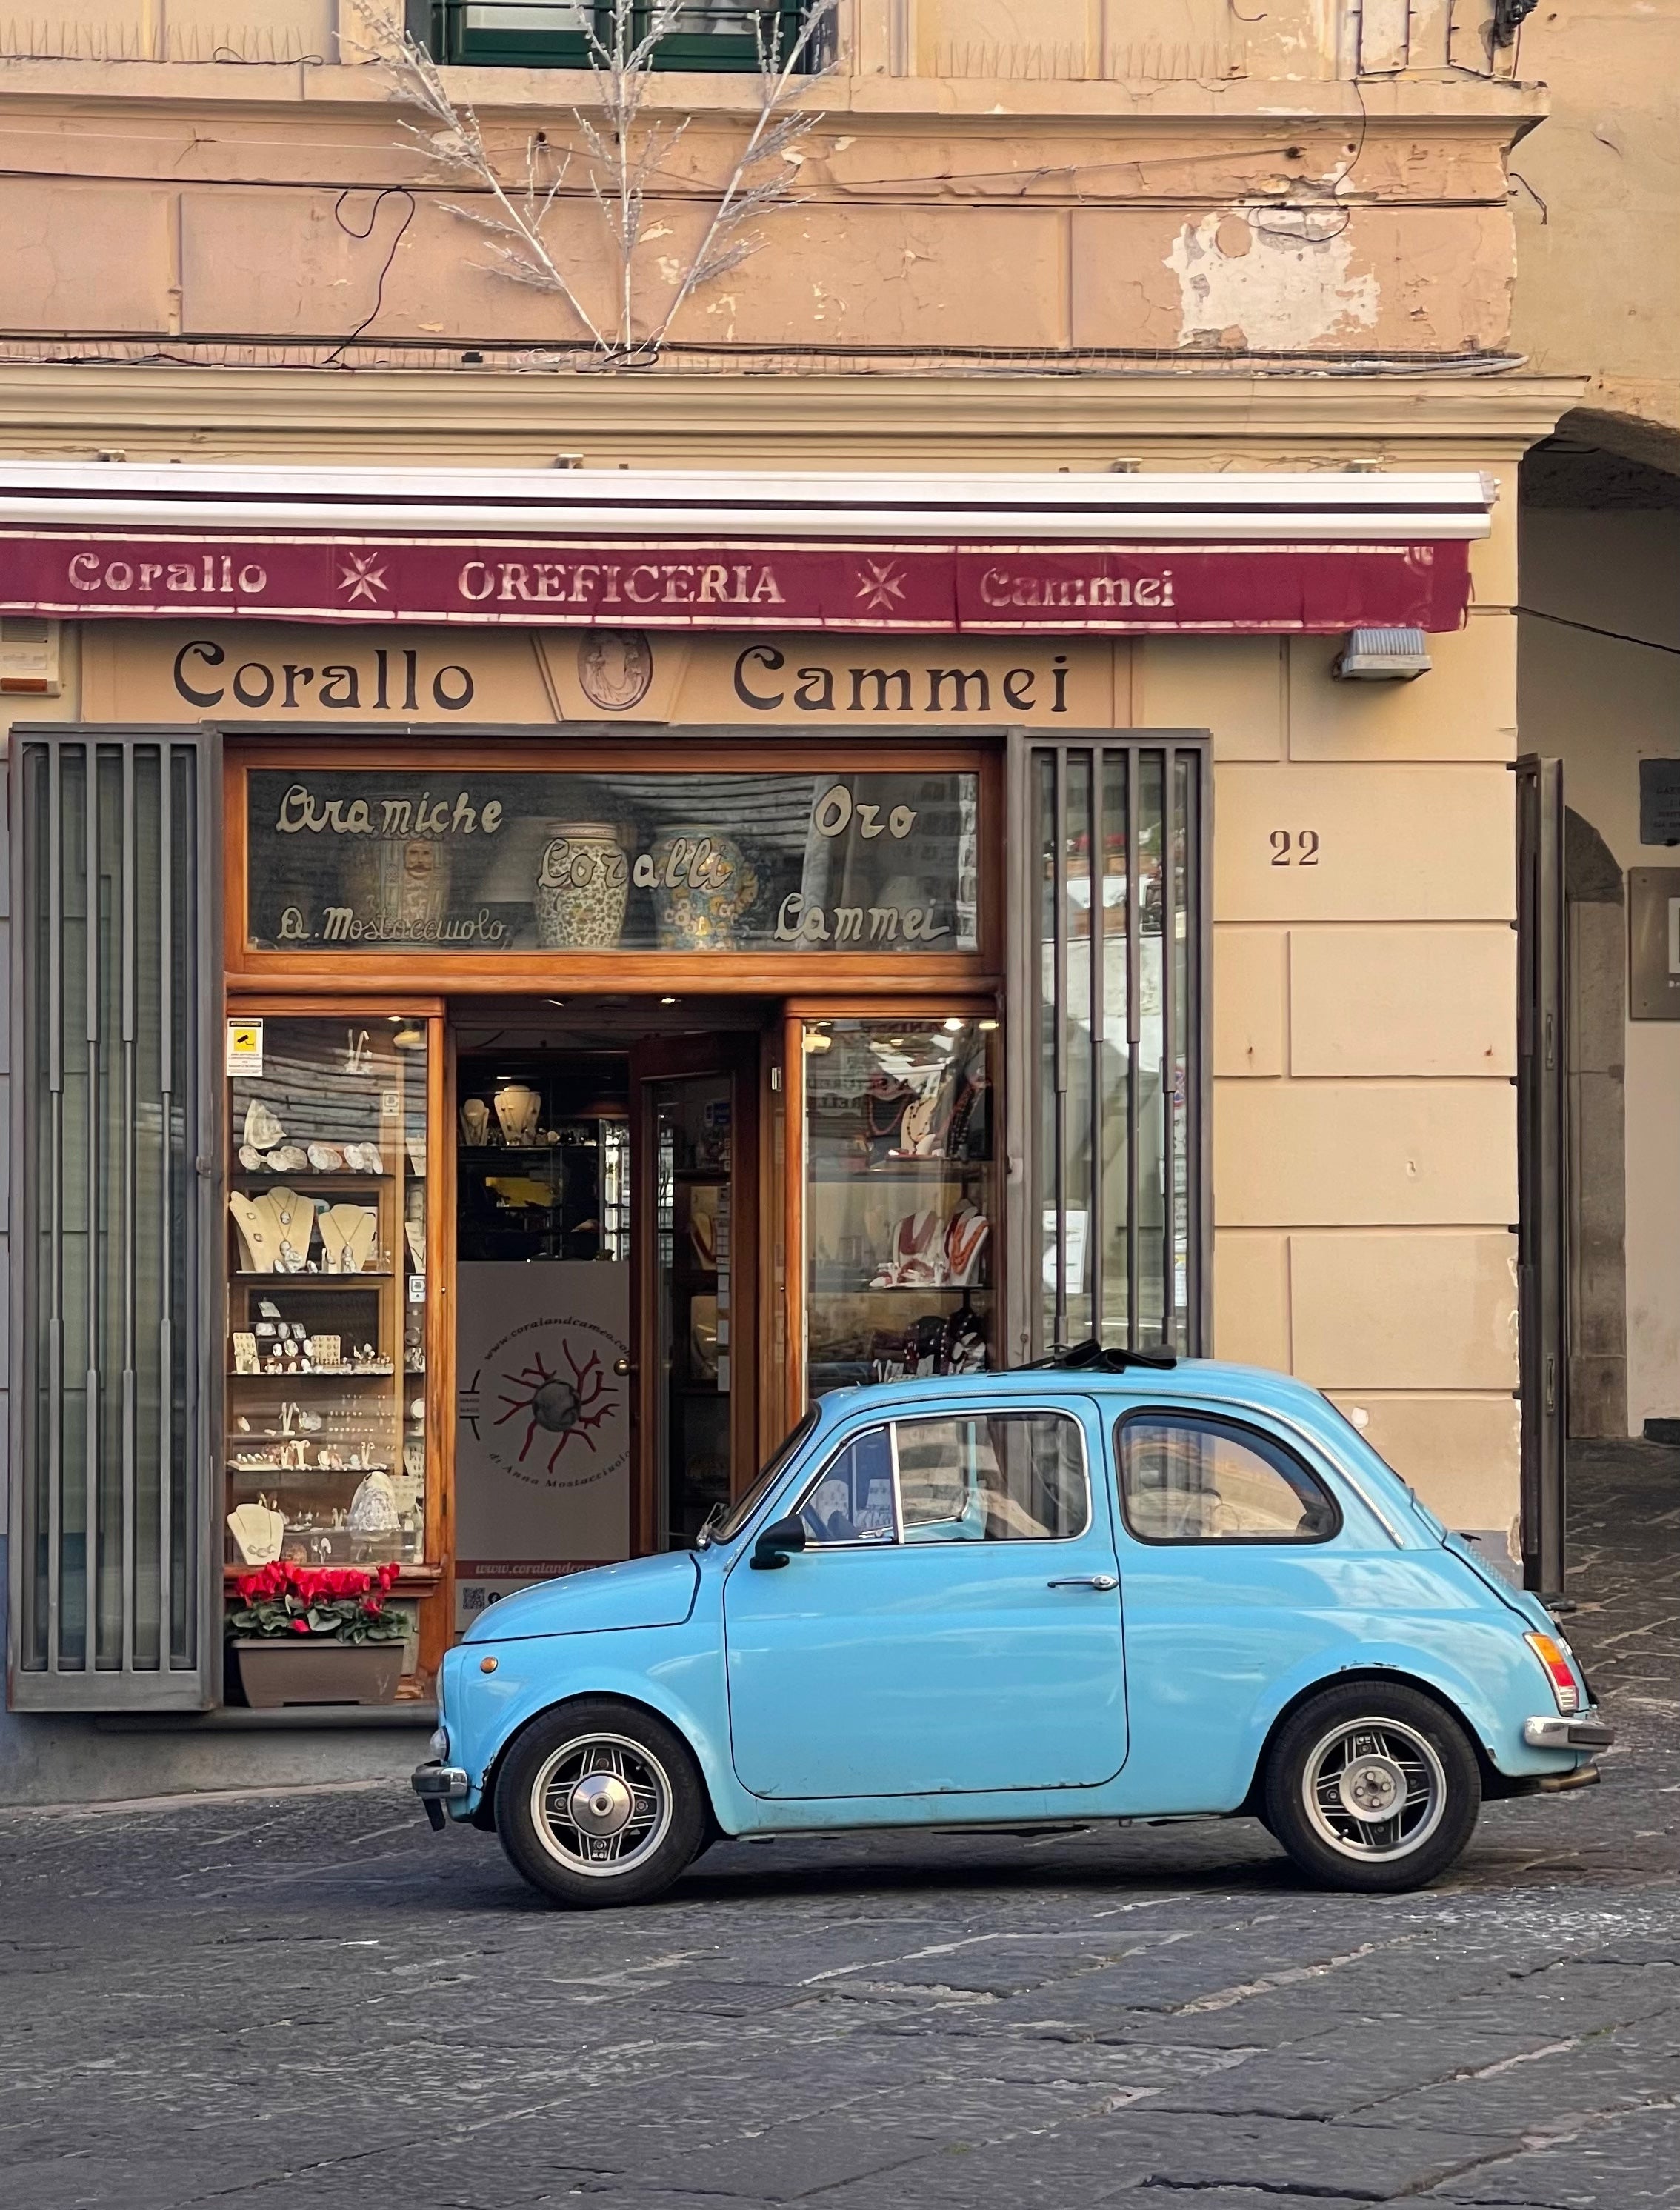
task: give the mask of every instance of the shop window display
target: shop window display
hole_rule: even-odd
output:
[[[983,1370],[997,1364],[996,1308],[997,1178],[992,1058],[997,1023],[951,1017],[942,1019],[833,1020],[806,1024],[805,1058],[809,1388],[813,1396],[855,1382]]]
[[[897,958],[972,953],[979,949],[978,775],[942,770],[597,774],[322,767],[246,771],[247,940],[251,950],[292,951],[329,946],[336,957],[412,948],[446,954],[660,951],[670,953],[862,954]]]
[[[229,1078],[228,1310],[225,1426],[228,1563],[244,1569],[277,1561],[329,1567],[419,1562],[425,1556],[429,1034],[425,1020],[360,1015],[352,1017],[262,1018],[231,1024],[245,1040],[245,1065]]]

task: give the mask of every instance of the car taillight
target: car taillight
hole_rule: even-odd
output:
[[[1531,1631],[1524,1637],[1547,1673],[1559,1712],[1574,1713],[1580,1708],[1580,1694],[1569,1661],[1561,1645],[1549,1634]]]

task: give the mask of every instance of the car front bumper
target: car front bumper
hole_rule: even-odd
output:
[[[433,1831],[442,1831],[446,1824],[446,1806],[466,1802],[470,1791],[469,1775],[461,1768],[434,1760],[418,1765],[411,1776],[411,1787],[420,1799]]]
[[[1521,1730],[1526,1745],[1539,1749],[1597,1749],[1610,1747],[1615,1740],[1614,1728],[1597,1716],[1569,1717],[1554,1715],[1526,1718]]]

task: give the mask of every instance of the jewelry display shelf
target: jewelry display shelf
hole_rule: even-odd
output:
[[[230,1278],[242,1282],[262,1282],[281,1284],[288,1289],[294,1285],[340,1288],[347,1283],[392,1279],[394,1269],[385,1268],[364,1268],[353,1272],[325,1273],[266,1271],[242,1269],[231,1269]]]
[[[289,1382],[304,1380],[389,1381],[396,1376],[394,1366],[359,1368],[345,1366],[337,1368],[273,1368],[254,1372],[225,1368],[228,1379],[244,1381]],[[414,1369],[405,1369],[405,1378],[412,1378]]]
[[[429,1053],[400,1020],[348,1027],[332,1013],[265,1015],[262,1072],[235,1076],[229,1097],[228,1386],[223,1453],[231,1513],[271,1500],[284,1522],[280,1555],[303,1563],[302,1546],[331,1537],[334,1564],[413,1563],[424,1552],[431,1469],[429,1422],[412,1401],[425,1395],[422,1353],[425,1323]],[[241,1238],[273,1208],[270,1193],[286,1189],[297,1200],[278,1232],[320,1271],[249,1268]],[[268,1164],[270,1150],[312,1144],[363,1147],[357,1162],[339,1168]],[[374,1363],[301,1364],[305,1337],[348,1355],[366,1344]],[[306,1463],[238,1464],[239,1458],[304,1440]],[[300,1398],[317,1434],[286,1434],[280,1406]],[[370,1263],[352,1271],[326,1271],[349,1229],[349,1249],[364,1251]],[[351,1216],[328,1246],[317,1217]],[[316,1463],[317,1447],[361,1460],[356,1464]],[[242,1140],[266,1155],[249,1168],[236,1156]],[[235,1534],[227,1566],[241,1572]]]
[[[873,1162],[853,1168],[813,1163],[807,1179],[816,1186],[852,1187],[875,1180],[914,1181],[933,1186],[983,1180],[992,1172],[994,1162],[989,1159],[962,1161],[941,1158],[914,1158]]]

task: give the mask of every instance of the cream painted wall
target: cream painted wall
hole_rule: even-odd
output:
[[[1522,74],[1548,86],[1551,114],[1516,150],[1510,166],[1520,180],[1512,199],[1520,245],[1511,343],[1539,371],[1593,375],[1584,404],[1620,418],[1620,445],[1671,468],[1680,457],[1680,259],[1672,245],[1680,202],[1680,0],[1547,0],[1522,27]]]
[[[1639,760],[1646,757],[1680,758],[1680,513],[1529,509],[1523,519],[1524,608],[1520,697],[1524,748],[1563,759],[1566,802],[1600,832],[1622,867],[1672,864],[1674,854],[1639,844]],[[1637,1434],[1647,1417],[1680,1416],[1680,1023],[1629,1021],[1626,1030],[1626,1232],[1629,1426]],[[1545,616],[1561,616],[1617,635],[1597,635]]]
[[[1149,641],[1133,649],[1133,708],[1139,726],[1211,725],[1215,744],[1214,1158],[1216,1351],[1290,1369],[1328,1391],[1452,1525],[1512,1536],[1519,1503],[1516,1388],[1514,819],[1509,759],[1515,754],[1515,617],[1486,592],[1465,631],[1430,640],[1434,671],[1414,684],[1361,685],[1333,679],[1331,640]],[[1488,565],[1504,575],[1512,522],[1507,508]]]

